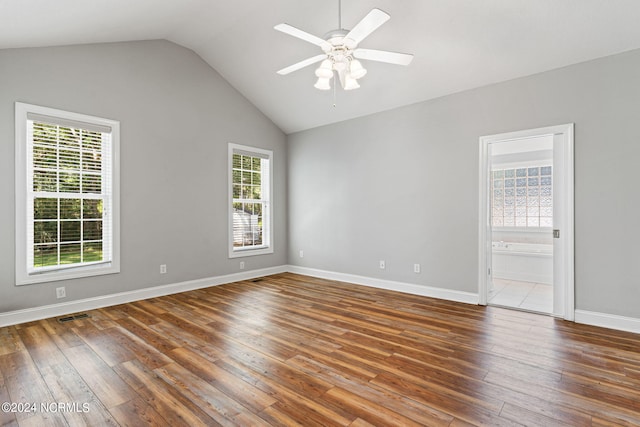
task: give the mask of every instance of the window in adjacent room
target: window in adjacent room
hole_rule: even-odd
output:
[[[552,227],[553,223],[552,165],[548,164],[538,166],[492,170],[491,193],[492,227],[516,227],[537,228]]]
[[[234,257],[264,254],[273,252],[272,241],[272,209],[271,205],[272,183],[271,171],[273,152],[266,150],[234,144],[229,144],[229,207],[229,256]]]
[[[114,273],[119,272],[119,219],[118,170],[119,122],[106,119],[16,102],[16,280],[18,285]]]

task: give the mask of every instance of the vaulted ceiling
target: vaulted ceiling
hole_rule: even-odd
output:
[[[360,47],[413,53],[415,61],[408,67],[362,61],[369,72],[360,82],[362,88],[347,92],[338,89],[335,93],[314,89],[314,66],[308,67],[286,76],[277,75],[275,71],[321,52],[318,47],[274,30],[274,25],[285,22],[320,37],[338,27],[338,0],[90,0],[1,0],[0,5],[0,48],[11,48],[154,39],[166,39],[193,50],[286,133],[290,133],[422,101],[469,89],[536,73],[640,47],[640,0],[342,0],[342,26],[349,30],[373,8],[380,8],[391,15],[391,19],[361,43]]]

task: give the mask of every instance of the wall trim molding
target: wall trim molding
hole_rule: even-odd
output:
[[[575,310],[575,322],[589,325],[624,331],[636,333],[640,333],[640,318],[636,318],[597,312],[582,310]]]
[[[7,326],[85,311],[167,295],[245,280],[281,273],[288,271],[288,265],[279,266],[199,279],[123,292],[78,300],[0,313],[0,327]]]
[[[377,288],[440,299],[478,305],[478,295],[474,293],[452,290],[430,286],[380,279],[370,277],[330,271],[292,265],[289,265],[289,272],[314,277],[345,282]]]

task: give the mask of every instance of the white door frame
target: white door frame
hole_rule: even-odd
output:
[[[487,305],[488,295],[488,285],[491,273],[491,233],[489,193],[490,189],[489,171],[490,167],[490,144],[493,143],[539,136],[554,136],[554,166],[562,166],[564,173],[561,182],[554,182],[554,189],[560,184],[563,197],[558,206],[554,196],[554,211],[558,208],[562,215],[561,223],[557,224],[554,217],[554,229],[560,230],[560,237],[554,240],[554,284],[561,282],[564,286],[563,295],[554,295],[554,300],[561,300],[561,307],[554,307],[554,315],[572,321],[575,317],[574,239],[574,123],[479,137],[479,243],[478,247],[479,259],[479,296],[478,300],[480,305]],[[560,165],[556,165],[556,158],[560,161]]]

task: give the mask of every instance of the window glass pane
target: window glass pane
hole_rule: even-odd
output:
[[[249,156],[242,156],[242,168],[246,170],[251,170],[252,164],[252,158]]]
[[[552,211],[553,211],[552,207],[548,206],[546,206],[540,208],[540,216],[543,217],[552,217],[553,213]]]
[[[45,171],[35,170],[33,173],[33,190],[37,192],[57,192],[57,173],[54,171]]]
[[[233,186],[233,198],[236,199],[240,198],[241,196],[241,185],[235,184]]]
[[[59,175],[60,192],[75,193],[80,193],[80,174],[73,172],[60,172]]]
[[[497,170],[493,172],[493,178],[496,179],[500,178],[500,179],[504,177],[504,171],[502,170]]]
[[[77,171],[81,170],[80,169],[80,152],[73,150],[60,150],[59,156],[60,156],[59,160],[61,169]]]
[[[35,145],[33,151],[33,156],[34,168],[57,169],[57,149],[54,147]]]
[[[551,177],[551,176],[540,177],[540,184],[543,185],[551,185],[552,182]]]
[[[97,151],[84,151],[82,154],[82,170],[87,171],[92,171],[97,172],[101,171],[102,166],[102,162],[101,153]]]
[[[89,240],[102,240],[102,221],[83,221],[83,228],[82,232],[84,241]]]
[[[54,219],[58,218],[58,198],[34,198],[34,219]]]
[[[509,170],[505,170],[505,178],[514,178],[515,176],[515,170],[513,169],[507,169]]]
[[[81,216],[81,199],[60,199],[60,219],[79,219]]]
[[[46,124],[40,123],[34,123],[33,128],[33,140],[34,144],[43,145],[53,146],[57,146],[57,126],[53,125]]]
[[[60,265],[69,264],[75,264],[81,262],[81,243],[72,243],[70,244],[60,244]]]
[[[95,150],[100,151],[102,148],[102,135],[98,132],[94,132],[83,130],[82,133],[82,146],[83,150]]]
[[[76,242],[81,240],[81,221],[60,221],[60,242]]]
[[[58,241],[58,221],[35,221],[34,224],[34,244],[53,243]]]
[[[550,166],[544,166],[546,167],[541,167],[541,175],[545,176],[547,175],[551,175],[552,173],[552,167]]]
[[[260,172],[261,170],[261,162],[262,162],[260,158],[255,157],[253,158],[252,159],[252,170],[255,171]]]
[[[101,180],[101,175],[97,175],[85,173],[82,176],[82,193],[93,193],[97,194],[101,193],[102,189]]]
[[[516,176],[519,177],[525,177],[527,172],[527,169],[525,168],[518,168],[520,169],[516,169]]]
[[[503,181],[501,180],[494,180],[493,184],[494,188],[502,188],[503,186]]]
[[[89,199],[87,200],[83,200],[83,218],[88,219],[98,219],[103,217],[103,200],[98,200]]]
[[[54,243],[49,245],[34,245],[34,267],[42,267],[58,265],[58,247]]]
[[[540,169],[539,167],[536,167],[532,168],[528,168],[528,175],[531,176],[538,176],[539,174]]]
[[[515,183],[515,180],[513,179],[505,179],[504,183],[505,187],[514,187]]]
[[[90,242],[83,244],[83,262],[95,262],[102,261],[102,242]]]
[[[528,181],[528,185],[531,186],[535,186],[539,185],[539,179],[537,178],[529,178]]]
[[[238,154],[233,154],[232,161],[232,165],[233,169],[240,169],[242,164],[241,159],[242,156]]]
[[[516,179],[516,186],[518,187],[522,187],[526,186],[527,183],[526,178],[520,178]]]
[[[65,147],[80,148],[80,129],[73,129],[65,127],[59,127],[59,143],[61,147]]]

